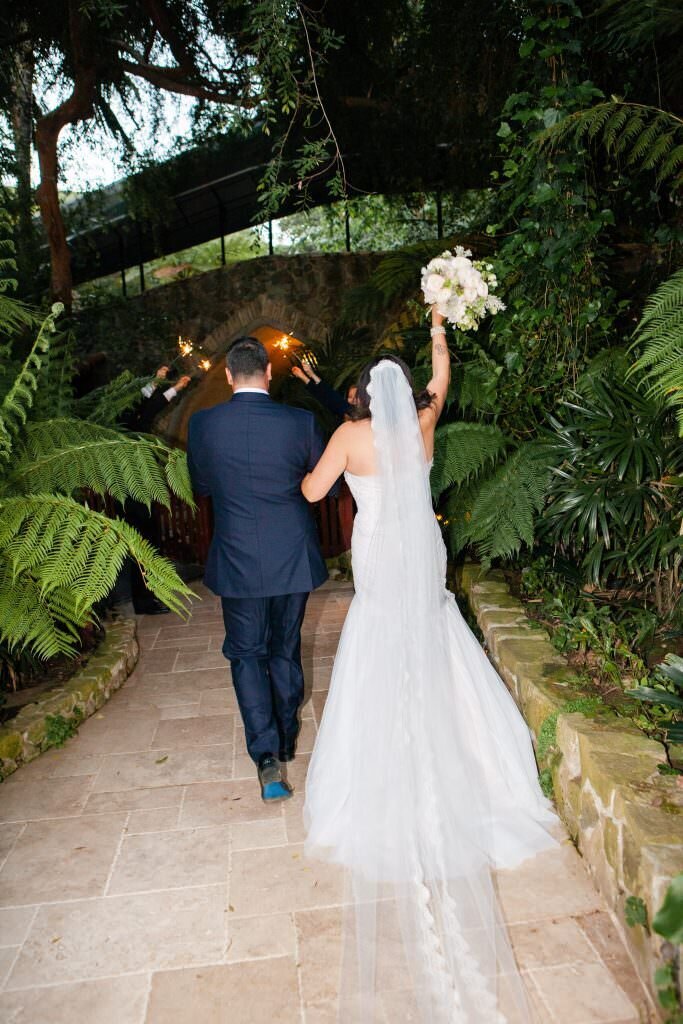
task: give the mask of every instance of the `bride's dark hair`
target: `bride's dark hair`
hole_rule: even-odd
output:
[[[383,354],[373,358],[361,371],[358,381],[355,401],[349,414],[351,420],[362,420],[370,417],[370,396],[368,392],[368,386],[370,382],[371,372],[380,362],[387,361],[394,363],[400,367],[412,389],[416,408],[418,411],[430,406],[434,400],[434,396],[426,389],[416,392],[414,387],[411,373],[408,366],[399,356],[392,354]]]

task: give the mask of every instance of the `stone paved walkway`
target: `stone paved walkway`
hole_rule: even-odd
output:
[[[340,878],[335,868],[303,860],[301,814],[305,771],[325,699],[338,638],[351,595],[349,584],[328,584],[311,598],[305,626],[304,659],[311,694],[305,706],[299,754],[289,773],[297,794],[288,804],[266,807],[260,799],[221,648],[223,633],[218,601],[200,587],[204,599],[187,625],[166,616],[140,620],[141,660],[132,678],[64,749],[52,751],[18,771],[0,787],[0,1023],[5,1024],[318,1024],[333,1021],[334,967],[338,941]],[[497,879],[517,956],[541,1021],[556,1024],[635,1024],[648,1019],[646,1002],[625,949],[572,844],[567,840],[559,849]],[[386,1008],[389,1024],[401,1024],[401,1007]]]

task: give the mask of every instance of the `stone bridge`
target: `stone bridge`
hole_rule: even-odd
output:
[[[292,335],[305,345],[326,340],[340,313],[345,292],[367,281],[382,254],[356,252],[262,257],[199,274],[151,290],[118,304],[91,326],[91,345],[112,352],[112,332],[117,339],[117,362],[145,374],[169,359],[179,335],[193,340],[214,363],[213,369],[179,402],[175,403],[158,426],[172,440],[183,441],[189,414],[228,397],[221,356],[238,335],[255,332],[267,344],[282,334]]]

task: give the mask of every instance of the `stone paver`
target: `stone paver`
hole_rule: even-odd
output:
[[[223,633],[219,602],[206,591],[189,624],[180,625],[168,616],[140,620],[141,660],[129,682],[66,745],[19,770],[0,786],[0,1021],[15,1024],[184,1024],[195,1019],[203,1024],[320,1024],[334,1021],[341,920],[342,880],[337,868],[304,860],[301,814],[305,774],[329,684],[333,656],[351,595],[348,584],[328,584],[310,599],[303,640],[307,688],[299,755],[288,773],[296,794],[286,805],[266,806],[260,800],[254,767],[248,757],[227,665],[220,654]],[[572,844],[566,839],[559,848],[496,878],[518,962],[541,1024],[637,1024],[650,1019],[651,1009],[614,924]],[[411,1016],[403,991],[384,992],[384,1015],[391,1024],[407,1023]]]

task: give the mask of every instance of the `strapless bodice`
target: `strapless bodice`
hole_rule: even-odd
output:
[[[372,514],[373,511],[379,512],[381,489],[380,476],[376,474],[368,475],[358,475],[345,471],[344,476],[356,503],[359,513]],[[425,473],[428,477],[432,467],[433,460],[425,464]]]

